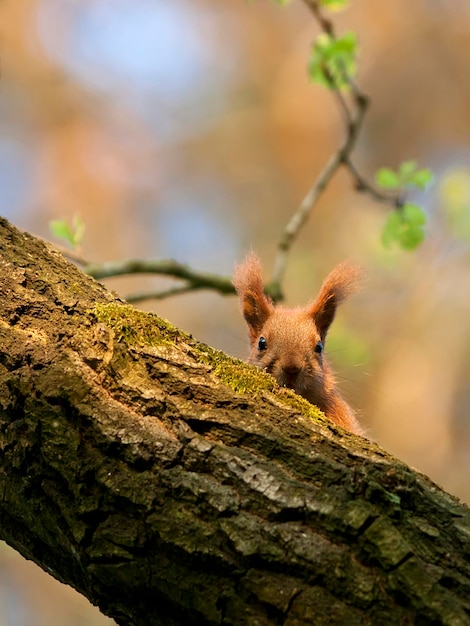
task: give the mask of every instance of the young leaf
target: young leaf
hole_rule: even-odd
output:
[[[424,226],[426,222],[426,216],[423,210],[418,206],[410,203],[405,205],[400,209],[396,210],[389,214],[382,233],[382,241],[384,246],[389,248],[395,243],[405,250],[413,250],[421,244],[425,237]]]
[[[396,243],[399,231],[401,225],[401,221],[399,213],[396,209],[389,214],[384,226],[382,233],[381,238],[383,245],[387,248],[391,248],[394,243]]]
[[[417,168],[417,165],[415,161],[404,161],[399,165],[398,175],[402,183],[406,183],[409,178],[414,174]]]
[[[416,227],[409,226],[404,229],[400,236],[398,243],[404,250],[411,251],[417,248],[423,241],[425,237],[424,230]]]
[[[331,89],[338,89],[347,86],[351,78],[355,75],[357,68],[355,59],[357,50],[357,41],[355,33],[349,32],[342,37],[336,39],[325,33],[320,34],[315,41],[310,59],[308,68],[310,77],[312,81],[317,82]]]
[[[56,238],[65,240],[69,245],[74,246],[74,235],[68,223],[64,220],[52,220],[49,224],[50,231]]]
[[[74,249],[79,247],[83,239],[84,232],[86,227],[82,218],[78,214],[72,218],[72,226],[69,225],[66,220],[54,220],[49,223],[49,227],[51,232],[56,238],[64,240]]]
[[[376,183],[383,188],[399,190],[405,187],[415,187],[421,190],[425,189],[433,180],[433,174],[430,170],[425,168],[421,169],[417,169],[417,163],[414,161],[406,161],[400,164],[397,172],[386,167],[379,169],[376,175]]]
[[[433,182],[434,176],[431,170],[424,168],[415,172],[412,177],[412,184],[419,189],[423,190]]]
[[[420,227],[425,225],[426,221],[426,215],[422,209],[418,205],[410,203],[406,203],[401,210],[403,217],[404,222],[405,222],[411,226],[415,226]]]
[[[400,185],[400,180],[398,176],[394,171],[389,168],[384,167],[380,169],[376,172],[376,182],[378,185],[387,189],[397,189]]]

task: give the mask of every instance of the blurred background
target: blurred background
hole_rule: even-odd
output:
[[[173,258],[201,270],[228,274],[251,247],[260,253],[269,280],[280,233],[343,135],[342,119],[331,94],[308,81],[306,67],[312,40],[320,31],[301,0],[284,9],[269,1],[153,0],[3,0],[1,4],[0,181],[0,214],[18,226],[50,239],[49,221],[81,216],[87,226],[81,255],[93,262],[131,258]],[[356,30],[360,46],[358,83],[371,97],[372,105],[354,155],[357,168],[371,179],[379,166],[395,167],[411,158],[436,172],[436,182],[428,191],[410,196],[428,212],[427,241],[414,253],[384,249],[379,237],[390,208],[354,191],[347,172],[338,172],[291,251],[284,286],[288,304],[302,304],[314,296],[324,276],[345,257],[366,267],[366,289],[343,307],[328,339],[327,350],[344,393],[375,440],[388,451],[429,476],[447,490],[470,503],[470,68],[470,5],[443,0],[380,2],[364,0],[333,16],[339,33]],[[112,623],[77,594],[0,545],[0,626],[95,625]],[[235,298],[202,292],[142,304],[205,342],[241,358],[248,353],[246,332]],[[173,283],[168,279],[142,276],[108,280],[106,284],[124,296],[143,289],[164,289]]]

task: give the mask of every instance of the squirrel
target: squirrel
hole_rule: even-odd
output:
[[[250,253],[243,262],[235,267],[233,283],[239,297],[241,309],[247,324],[251,348],[248,361],[274,376],[280,386],[290,388],[323,411],[326,416],[336,424],[356,434],[365,434],[352,409],[342,398],[336,386],[334,375],[325,357],[324,350],[326,336],[335,316],[337,305],[357,290],[360,269],[346,262],[340,263],[325,279],[315,300],[304,307],[289,308],[276,304],[264,293],[261,264],[255,253]]]

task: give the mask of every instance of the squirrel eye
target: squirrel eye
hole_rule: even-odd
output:
[[[315,353],[317,353],[319,354],[323,352],[323,343],[320,341],[318,341],[314,349]]]
[[[265,338],[261,336],[258,342],[258,350],[262,351],[267,349],[267,342]]]

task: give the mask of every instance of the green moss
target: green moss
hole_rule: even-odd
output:
[[[293,391],[288,389],[282,389],[279,397],[283,403],[297,411],[301,412],[301,413],[318,421],[319,420],[326,421],[330,424],[331,423],[325,416],[321,410]]]
[[[97,321],[105,324],[114,331],[116,340],[130,346],[152,346],[173,345],[182,340],[190,347],[191,355],[198,362],[207,364],[218,378],[237,393],[255,396],[263,392],[274,392],[278,389],[277,397],[280,402],[290,408],[314,419],[326,419],[321,411],[293,391],[285,389],[279,390],[277,383],[273,377],[252,365],[247,364],[227,355],[223,352],[197,342],[167,321],[154,314],[140,311],[136,309],[131,305],[113,302],[106,304],[97,304],[89,312]]]
[[[219,360],[214,366],[214,374],[221,379],[224,383],[232,388],[236,393],[251,394],[256,394],[264,390],[272,392],[278,386],[272,377],[265,374],[253,366],[246,365],[242,362],[230,359],[226,357]]]
[[[189,340],[189,336],[184,333],[165,320],[152,313],[142,312],[130,305],[114,303],[97,304],[90,312],[98,321],[104,323],[114,331],[117,341],[132,345],[146,345],[155,346],[164,344],[172,345],[179,339]]]
[[[283,404],[290,408],[316,420],[323,420],[329,422],[320,409],[313,405],[290,389],[280,388],[273,377],[254,366],[229,357],[222,352],[211,350],[210,359],[214,374],[237,393],[248,394],[256,396],[264,391],[271,392],[277,392],[276,397]]]

